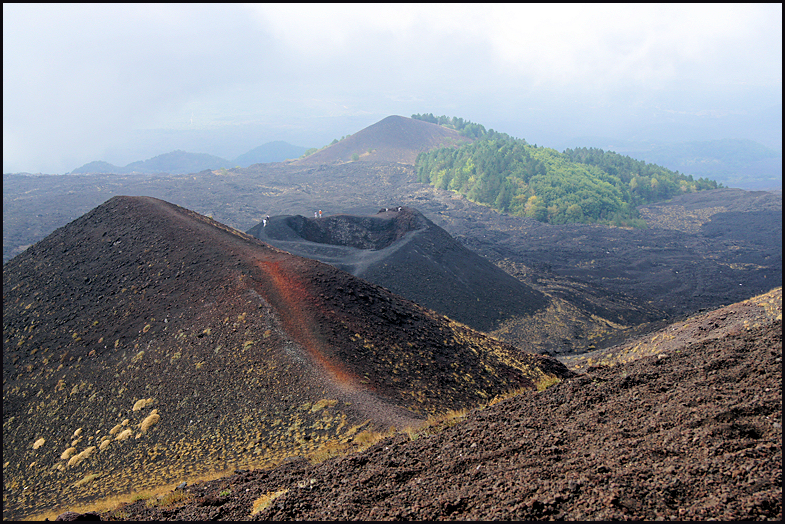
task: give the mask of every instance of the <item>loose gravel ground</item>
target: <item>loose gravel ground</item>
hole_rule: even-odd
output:
[[[464,520],[468,519],[591,520],[782,520],[782,325],[781,316],[775,321],[727,333],[721,338],[687,343],[664,352],[616,366],[588,367],[583,374],[553,386],[543,392],[518,395],[470,414],[453,426],[416,435],[402,434],[383,440],[362,453],[313,465],[303,460],[290,462],[272,470],[239,471],[230,477],[185,487],[182,501],[168,504],[140,501],[101,515],[104,520]],[[695,326],[709,328],[710,314],[696,318]],[[270,503],[266,510],[251,514],[264,500]]]

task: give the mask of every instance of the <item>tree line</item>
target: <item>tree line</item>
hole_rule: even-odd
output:
[[[442,148],[422,153],[417,157],[416,166],[419,181],[443,189],[455,191],[473,201],[513,215],[530,217],[542,222],[560,224],[577,222],[608,224],[620,226],[645,227],[645,222],[640,216],[636,206],[671,198],[683,193],[723,187],[715,181],[702,178],[695,180],[690,176],[614,153],[592,148],[567,149],[563,154],[551,148],[533,146],[505,134],[486,131],[484,127],[458,118],[436,117],[430,114],[412,116],[437,124],[447,123],[459,132],[464,129],[482,130],[477,139],[458,148]]]
[[[475,139],[484,138],[498,138],[513,139],[508,134],[496,132],[492,129],[487,130],[483,125],[469,121],[459,117],[449,117],[445,115],[436,117],[431,113],[425,114],[412,114],[411,118],[439,125],[456,130],[463,136]]]

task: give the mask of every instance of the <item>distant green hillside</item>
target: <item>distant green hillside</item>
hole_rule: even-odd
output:
[[[550,148],[532,146],[523,141],[479,127],[472,128],[480,138],[457,149],[444,148],[422,153],[418,156],[416,164],[419,181],[457,192],[471,200],[514,215],[532,217],[539,221],[557,224],[576,222],[597,223],[642,227],[646,224],[639,216],[636,206],[670,198],[682,193],[722,187],[714,181],[702,178],[697,180],[659,166],[602,150],[581,148],[560,153]]]
[[[430,113],[426,114],[413,114],[411,118],[437,124],[457,131],[464,136],[471,138],[479,138],[485,136],[489,133],[484,126],[464,119],[459,117],[448,117],[444,115],[437,117]],[[494,134],[493,130],[490,130],[490,134]]]

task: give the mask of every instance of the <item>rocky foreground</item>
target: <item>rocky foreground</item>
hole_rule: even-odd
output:
[[[707,339],[617,366],[589,367],[584,374],[554,385],[540,393],[526,393],[471,412],[458,422],[451,421],[418,433],[402,433],[381,441],[363,452],[313,465],[302,459],[287,462],[271,470],[239,471],[229,477],[187,486],[89,516],[110,520],[427,520],[501,519],[628,520],[782,520],[782,320],[776,320],[730,332],[720,339]],[[60,515],[61,519],[75,518],[75,513]]]

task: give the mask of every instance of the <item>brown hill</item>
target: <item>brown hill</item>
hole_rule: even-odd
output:
[[[778,287],[767,293],[671,324],[666,328],[643,336],[631,337],[623,343],[607,348],[578,355],[562,356],[558,359],[574,371],[597,365],[615,365],[636,360],[643,357],[683,350],[686,346],[699,342],[709,344],[752,328],[772,323],[782,319],[782,287]]]
[[[315,465],[299,460],[271,470],[239,471],[229,476],[123,506],[100,516],[107,520],[497,520],[700,520],[782,520],[782,288],[752,300],[692,318],[689,323],[700,338],[684,338],[662,352],[619,365],[586,368],[586,373],[554,385],[539,394],[522,394],[473,412],[451,427],[437,427],[416,434],[391,436],[361,453]],[[749,321],[739,329],[715,332],[715,322],[723,315]]]
[[[418,153],[442,146],[455,146],[472,140],[463,136],[456,131],[439,125],[400,116],[392,115],[338,142],[295,162],[295,164],[330,164],[348,162],[352,160],[353,155],[358,155],[358,161],[395,162],[414,165]]]
[[[429,415],[476,405],[513,388],[529,388],[570,374],[558,361],[525,354],[328,265],[288,254],[194,212],[149,197],[115,197],[39,242],[3,266],[3,396],[4,518],[19,518],[44,509],[187,480],[216,471],[274,463],[288,456],[324,455],[367,442],[375,431],[418,425]]]
[[[374,215],[338,215],[310,218],[299,216],[273,216],[267,224],[261,223],[246,232],[251,235],[288,252],[325,262],[386,288],[419,304],[479,330],[487,332],[497,328],[507,319],[532,316],[549,304],[547,298],[461,245],[417,210],[408,207],[384,208]]]

